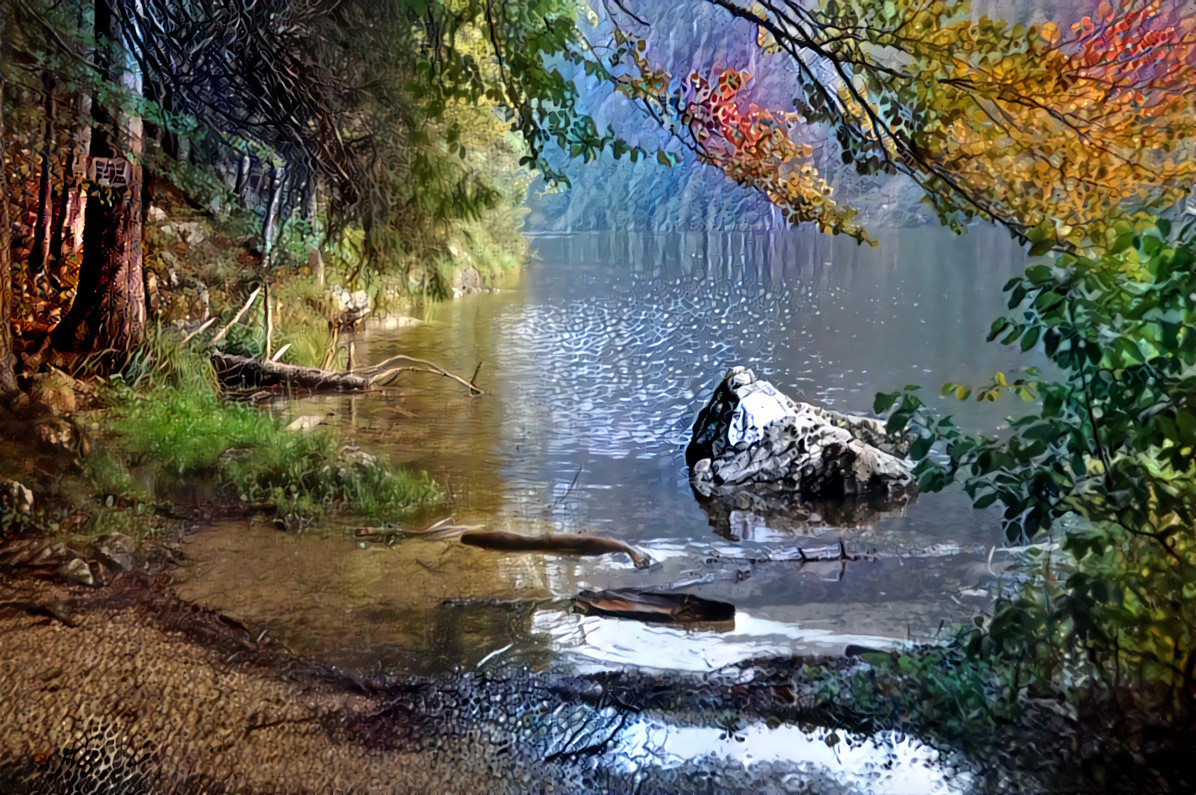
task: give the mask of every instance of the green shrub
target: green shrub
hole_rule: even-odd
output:
[[[921,436],[913,446],[920,486],[935,491],[958,479],[977,507],[1000,503],[1009,539],[1019,541],[1047,538],[1058,541],[1058,552],[1040,552],[1023,564],[1024,585],[998,602],[991,622],[965,637],[973,658],[999,661],[1017,674],[1010,681],[1016,691],[1077,694],[1076,682],[1085,682],[1084,693],[1119,702],[1139,719],[1186,722],[1196,717],[1196,544],[1192,520],[1196,510],[1196,245],[1189,237],[1172,245],[1169,224],[1160,220],[1157,229],[1136,236],[1130,229],[1111,231],[1108,252],[1098,260],[1066,255],[1051,264],[1036,264],[1006,285],[1012,314],[994,321],[989,339],[1045,353],[1059,373],[1051,378],[1031,368],[1012,382],[1000,374],[979,390],[947,384],[943,391],[990,400],[1011,390],[1037,402],[1038,411],[1012,421],[1009,432],[997,438],[966,435],[929,411],[914,391],[877,396],[877,411],[890,410],[889,428],[913,430]],[[937,446],[946,456],[931,455]]]

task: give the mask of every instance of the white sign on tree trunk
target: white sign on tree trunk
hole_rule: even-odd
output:
[[[132,168],[128,160],[118,157],[110,158],[92,157],[89,162],[88,173],[89,179],[98,185],[108,187],[126,187],[132,182]]]

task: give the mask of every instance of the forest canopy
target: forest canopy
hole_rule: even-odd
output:
[[[4,266],[13,275],[21,351],[45,352],[44,334],[58,351],[130,350],[145,327],[143,216],[164,191],[258,230],[255,258],[268,273],[279,230],[295,222],[336,242],[351,272],[478,245],[478,235],[498,247],[517,247],[519,209],[533,167],[552,185],[567,186],[568,160],[644,162],[718,173],[776,206],[784,220],[868,240],[867,223],[840,184],[899,174],[917,186],[939,220],[959,231],[974,217],[1003,224],[1039,252],[1123,245],[1156,214],[1176,204],[1193,186],[1191,86],[1196,66],[1193,18],[1173,3],[1100,2],[1072,23],[1027,25],[980,16],[966,0],[893,0],[883,3],[705,2],[697,15],[689,3],[614,1],[588,8],[566,0],[263,3],[4,0],[3,86],[7,235]],[[730,193],[703,175],[687,202]],[[682,184],[667,178],[654,186],[657,193]],[[759,205],[737,204],[758,219]]]

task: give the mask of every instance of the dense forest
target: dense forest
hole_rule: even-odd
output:
[[[1182,760],[1196,719],[1196,548],[1191,519],[1196,513],[1196,241],[1188,202],[1196,179],[1196,7],[1162,0],[963,1],[513,0],[310,0],[243,3],[220,0],[0,0],[0,394],[4,394],[1,537],[7,562],[28,538],[105,550],[67,560],[47,552],[35,572],[94,586],[115,531],[140,543],[197,525],[182,495],[232,516],[263,513],[290,532],[333,510],[391,523],[446,499],[439,485],[353,447],[326,428],[300,434],[253,402],[296,391],[365,391],[415,371],[446,377],[470,395],[484,395],[477,379],[404,354],[362,368],[354,337],[364,316],[486,288],[527,258],[526,232],[760,230],[802,225],[872,246],[881,227],[939,223],[960,234],[979,223],[999,226],[1026,248],[1033,264],[1005,286],[1009,312],[992,323],[989,342],[1038,356],[1048,365],[974,384],[942,384],[942,395],[985,402],[1020,396],[1026,412],[995,437],[965,433],[914,385],[878,395],[873,409],[905,444],[921,491],[961,488],[976,509],[998,505],[1009,542],[1026,552],[991,611],[935,647],[860,652],[866,669],[809,665],[796,677],[815,714],[867,731],[902,729],[942,745],[1008,756],[1055,735],[1078,758],[1106,752],[1111,768],[1151,765],[1158,785],[1183,788]],[[404,532],[388,524],[369,532],[393,542]],[[0,786],[13,763],[0,746]]]

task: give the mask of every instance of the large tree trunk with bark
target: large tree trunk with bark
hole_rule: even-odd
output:
[[[7,137],[4,114],[4,95],[5,81],[0,77],[0,395],[11,394],[17,390],[14,368],[12,321],[11,223],[7,174]],[[5,35],[5,25],[0,24],[0,35]],[[0,4],[0,13],[8,10]]]
[[[56,289],[77,284],[83,249],[84,221],[87,201],[86,174],[90,153],[92,130],[86,123],[79,122],[74,131],[71,150],[68,154],[62,181],[62,190],[59,197],[53,236],[50,244],[51,256],[54,266],[51,270],[51,284]],[[90,116],[92,100],[88,94],[82,92],[77,95],[75,111],[79,120]]]
[[[105,108],[96,103],[94,115],[99,125],[92,137],[89,170],[94,191],[88,198],[84,219],[83,252],[78,288],[70,310],[54,332],[54,344],[59,350],[77,352],[107,351],[119,357],[140,343],[146,319],[144,284],[142,270],[142,167],[143,123],[135,108]],[[141,76],[137,62],[124,49],[120,17],[106,0],[96,0],[96,30],[108,35],[110,46],[97,52],[111,79],[129,91],[133,97],[141,96]]]
[[[39,182],[37,217],[35,227],[34,241],[29,268],[35,279],[41,281],[49,266],[53,219],[53,200],[52,189],[55,155],[55,121],[54,82],[48,70],[43,76],[43,109],[45,120]]]

